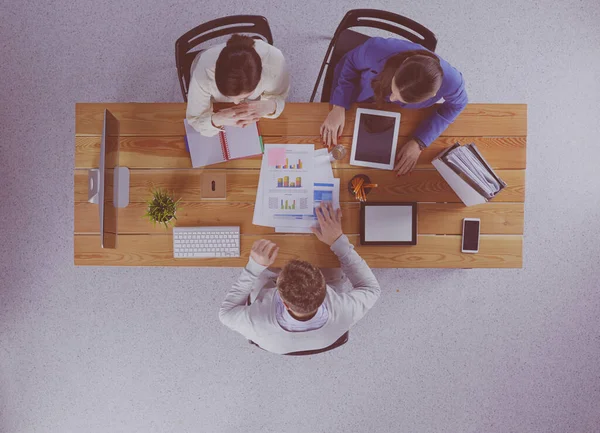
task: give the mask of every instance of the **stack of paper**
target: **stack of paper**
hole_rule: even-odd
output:
[[[315,209],[322,201],[332,201],[335,209],[339,208],[339,179],[334,179],[329,156],[327,149],[314,150],[314,145],[288,144],[273,144],[265,146],[265,151],[262,162],[253,220],[253,224],[271,227],[275,227],[276,232],[299,233],[311,233],[310,228],[317,225]]]
[[[486,198],[490,199],[496,195],[506,185],[494,172],[478,151],[474,144],[469,144],[462,146],[456,145],[445,154],[442,158],[457,174],[471,185],[476,190]]]

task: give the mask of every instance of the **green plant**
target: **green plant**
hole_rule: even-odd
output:
[[[154,189],[152,192],[153,197],[147,201],[148,207],[145,217],[155,224],[157,223],[162,224],[167,228],[176,220],[176,215],[177,207],[181,200],[181,199],[175,201],[166,191],[159,189]]]

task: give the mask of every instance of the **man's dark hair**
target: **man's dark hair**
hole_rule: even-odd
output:
[[[318,268],[308,262],[299,260],[291,260],[282,270],[278,278],[277,286],[282,299],[293,312],[301,314],[315,313],[324,300],[326,295],[326,284],[324,276]]]

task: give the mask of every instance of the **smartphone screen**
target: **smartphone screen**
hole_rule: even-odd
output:
[[[480,222],[472,220],[465,220],[463,230],[463,244],[462,249],[468,251],[478,251],[479,243],[479,228]]]

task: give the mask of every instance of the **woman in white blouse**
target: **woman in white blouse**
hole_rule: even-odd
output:
[[[203,52],[195,59],[191,69],[191,77],[188,94],[187,117],[189,124],[202,134],[208,136],[216,135],[225,126],[243,126],[256,121],[262,117],[277,118],[283,110],[289,89],[289,74],[281,51],[265,42],[241,35],[235,34],[224,44],[217,45]],[[213,111],[213,102],[233,102],[236,106],[216,112]]]

